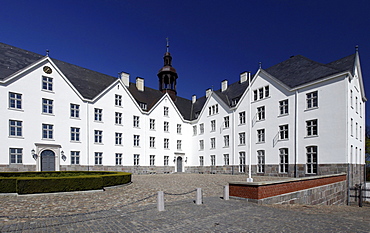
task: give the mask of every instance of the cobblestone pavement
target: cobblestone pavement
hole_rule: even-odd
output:
[[[297,232],[370,232],[370,207],[340,206],[322,206],[282,205],[261,206],[241,200],[232,199],[228,201],[221,199],[223,187],[229,181],[246,180],[246,176],[182,174],[173,174],[169,175],[140,175],[133,176],[133,183],[126,186],[110,188],[102,191],[39,195],[5,196],[0,196],[0,232],[141,232],[145,231],[158,232]],[[164,191],[168,193],[182,193],[191,191],[198,187],[203,189],[203,205],[196,205],[193,201],[195,197],[195,192],[185,195],[165,195],[165,211],[158,213],[156,205],[156,191]],[[267,179],[258,177],[254,179]]]

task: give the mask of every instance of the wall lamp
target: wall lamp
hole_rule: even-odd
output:
[[[38,155],[36,154],[34,149],[32,149],[31,152],[31,154],[34,160],[37,160]]]
[[[67,157],[65,156],[64,151],[61,151],[61,157],[63,161],[66,161]]]

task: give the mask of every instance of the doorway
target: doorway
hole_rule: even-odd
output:
[[[177,158],[177,172],[182,172],[182,158],[183,157],[179,156]]]
[[[49,150],[44,150],[41,154],[41,171],[55,171],[55,153],[53,151]]]

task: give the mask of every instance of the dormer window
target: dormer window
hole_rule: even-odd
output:
[[[145,103],[140,102],[139,105],[142,110],[147,110],[147,104]]]
[[[233,98],[231,102],[231,107],[236,106],[240,98],[238,97],[234,98]]]

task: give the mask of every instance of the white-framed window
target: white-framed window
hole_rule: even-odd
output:
[[[360,101],[359,106],[359,114],[361,118],[362,116],[362,104]]]
[[[216,164],[216,160],[215,155],[210,155],[211,165],[211,166],[215,166]]]
[[[115,124],[120,125],[122,125],[122,113],[119,112],[115,112]]]
[[[227,117],[224,117],[224,127],[225,129],[230,127],[228,126],[230,125],[229,122],[229,116],[225,116]]]
[[[42,113],[49,114],[53,114],[53,100],[43,98],[42,101]]]
[[[71,127],[71,141],[75,142],[79,142],[80,140],[80,128],[75,127]]]
[[[164,116],[168,116],[169,114],[169,108],[168,107],[164,107]]]
[[[290,137],[287,136],[289,136],[288,131],[288,125],[280,125],[279,128],[279,139],[282,140],[286,140]]]
[[[265,98],[269,97],[269,93],[270,95],[269,90],[269,86],[265,86],[264,88],[265,92]]]
[[[169,132],[169,122],[165,121],[164,122],[164,132]]]
[[[201,134],[205,133],[204,132],[204,123],[202,123],[199,125],[200,133]]]
[[[211,148],[209,149],[215,149],[216,147],[216,139],[215,138],[211,138],[210,140],[211,144]]]
[[[224,147],[229,147],[229,135],[224,135]]]
[[[355,108],[357,114],[358,112],[358,98],[356,95],[355,100]]]
[[[239,112],[239,124],[245,124],[246,118],[245,111],[241,112]]]
[[[195,126],[197,125],[193,126],[193,136],[197,135],[197,126]]]
[[[42,90],[53,91],[53,78],[43,76],[42,79]]]
[[[115,165],[122,165],[122,153],[116,153],[115,156]]]
[[[117,106],[121,107],[122,105],[122,96],[117,94],[115,96],[115,106]]]
[[[76,104],[72,104],[71,102],[70,107],[70,117],[73,118],[79,118],[80,114],[79,115],[80,111],[80,105]]]
[[[138,154],[134,154],[134,166],[139,166],[140,164],[140,155]]]
[[[14,120],[9,120],[9,136],[16,137],[22,137],[22,121]]]
[[[263,99],[264,97],[264,91],[263,93],[264,89],[263,88],[259,88],[258,91],[259,95],[259,99]]]
[[[316,91],[308,93],[306,95],[307,106],[307,109],[316,108],[318,107],[318,92]]]
[[[150,119],[150,130],[155,130],[155,119]]]
[[[94,110],[94,120],[100,122],[102,121],[102,109],[96,108]]]
[[[239,172],[241,173],[245,173],[245,152],[239,152]]]
[[[95,165],[102,165],[103,153],[101,152],[95,152]]]
[[[22,164],[23,150],[22,148],[9,148],[10,164]]]
[[[135,147],[139,147],[140,145],[140,135],[134,135],[134,143],[133,143]]]
[[[265,141],[265,129],[258,129],[257,132],[257,142],[260,143],[266,142]]]
[[[182,140],[177,140],[177,150],[181,150],[182,148]]]
[[[199,147],[200,149],[198,150],[204,150],[204,140],[199,140]]]
[[[282,148],[280,149],[279,150],[279,155],[280,159],[279,170],[280,173],[288,173],[288,168],[289,164],[288,161],[288,148]]]
[[[353,138],[353,118],[351,118],[351,135]]]
[[[102,143],[103,131],[101,130],[94,130],[94,142],[97,143]]]
[[[209,115],[214,115],[218,113],[218,104],[216,104],[209,107]]]
[[[257,162],[258,160],[257,169],[257,173],[264,173],[265,171],[265,151],[263,150],[258,150],[257,153]]]
[[[359,140],[362,141],[362,126],[359,126]]]
[[[155,155],[150,155],[150,166],[155,166]]]
[[[181,134],[182,132],[182,125],[181,124],[177,124],[177,134]]]
[[[53,139],[53,125],[49,124],[42,124],[42,139]]]
[[[22,109],[22,94],[17,93],[9,92],[9,108],[12,109]]]
[[[133,116],[133,127],[138,128],[139,128],[139,124],[140,120],[139,116]]]
[[[254,90],[253,93],[253,97],[254,95],[253,100],[256,101],[258,100],[258,90]]]
[[[142,110],[147,110],[147,103],[139,102],[139,105]]]
[[[358,138],[358,124],[356,121],[355,134],[357,140]]]
[[[241,132],[240,134],[239,132],[239,145],[245,145],[245,132]]]
[[[280,101],[279,102],[279,111],[280,115],[286,115],[290,112],[289,111],[288,99]]]
[[[80,164],[80,151],[71,151],[71,163],[72,165],[76,165]]]
[[[258,107],[257,110],[257,120],[260,121],[265,120],[265,106],[260,106],[262,107]]]
[[[200,166],[204,166],[204,156],[199,156],[199,164]]]
[[[318,134],[318,120],[316,119],[312,120],[310,120],[306,121],[306,128],[307,136],[317,136]]]
[[[267,86],[259,88],[253,91],[253,97],[254,101],[256,101],[260,99],[263,99],[269,97],[270,91],[269,92],[269,87],[267,84]]]
[[[164,156],[164,166],[168,166],[169,162],[169,156]]]
[[[351,108],[353,108],[353,90],[350,90],[350,100]]]
[[[211,132],[215,131],[216,129],[216,122],[217,121],[213,120],[211,122]]]
[[[150,141],[149,139],[150,144],[150,148],[155,148],[155,137],[150,137]]]
[[[229,165],[229,154],[225,154],[223,155],[224,157],[224,165]]]
[[[169,149],[169,140],[170,139],[166,138],[164,140],[164,149]]]
[[[317,160],[318,162],[317,146],[309,146],[307,147],[306,148],[306,154],[307,158],[306,169],[306,173],[309,174],[317,174]]]
[[[115,135],[115,145],[122,145],[122,133],[116,132]]]

